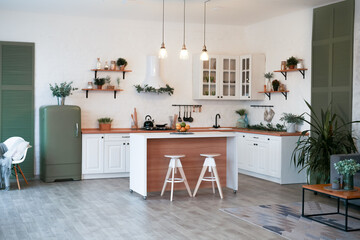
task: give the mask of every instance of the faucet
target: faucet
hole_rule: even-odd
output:
[[[213,125],[213,128],[218,128],[221,126],[217,124],[217,120],[218,118],[221,119],[221,118],[220,114],[216,114],[215,119],[215,125]]]

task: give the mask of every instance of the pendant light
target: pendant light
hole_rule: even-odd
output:
[[[162,42],[161,47],[159,53],[159,58],[162,59],[166,58],[167,56],[167,51],[165,47],[164,38],[164,1],[166,0],[163,0],[163,13],[162,28]]]
[[[200,55],[200,59],[203,61],[207,61],[209,60],[209,56],[207,52],[205,41],[206,34],[205,36],[206,30],[206,6],[207,2],[211,1],[210,0],[206,0],[204,3],[204,45],[202,50],[202,54]]]
[[[183,31],[184,29],[183,36],[183,44],[182,48],[180,52],[180,59],[186,60],[187,58],[188,60],[189,54],[188,56],[188,51],[185,44],[185,17],[186,5],[185,1],[187,0],[184,0],[184,26]]]

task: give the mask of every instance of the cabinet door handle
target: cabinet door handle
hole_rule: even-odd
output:
[[[254,143],[254,146],[258,146],[258,144]]]
[[[267,139],[270,140],[270,138]]]
[[[220,97],[223,98],[223,96]]]
[[[252,137],[255,139],[259,139],[259,137]]]
[[[104,136],[100,137],[103,139],[104,139]]]
[[[123,143],[124,146],[126,143]]]
[[[130,138],[130,136],[122,136],[122,138]]]
[[[219,96],[216,97],[219,98]]]
[[[75,125],[76,130],[75,131],[75,136],[78,137],[79,135],[79,125],[77,122]]]
[[[245,135],[242,136],[245,137]]]
[[[129,143],[126,144],[129,145]]]

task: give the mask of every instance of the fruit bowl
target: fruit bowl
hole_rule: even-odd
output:
[[[176,130],[179,132],[186,132],[190,129],[190,125],[187,124],[183,122],[181,123],[177,123],[176,126]]]

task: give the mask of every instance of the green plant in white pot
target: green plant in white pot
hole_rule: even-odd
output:
[[[303,124],[304,119],[302,115],[297,115],[290,113],[283,113],[283,116],[279,119],[282,121],[284,121],[287,129],[287,132],[292,133],[294,133],[296,130],[296,125],[300,125]]]
[[[360,164],[358,163],[353,159],[346,159],[333,164],[335,165],[334,166],[338,173],[338,174],[343,176],[343,189],[346,190],[353,190],[354,188],[354,180],[353,176],[357,173],[356,172],[360,170]]]

